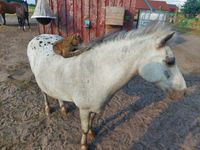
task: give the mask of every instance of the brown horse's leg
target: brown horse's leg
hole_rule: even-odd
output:
[[[29,25],[29,29],[30,29],[29,16],[28,12],[26,16],[28,27]]]
[[[3,17],[4,25],[6,25],[5,13],[3,13],[2,16]]]
[[[29,18],[27,18],[27,22],[30,30]]]

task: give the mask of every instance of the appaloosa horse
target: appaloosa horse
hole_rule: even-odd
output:
[[[63,38],[61,36],[45,34],[37,36],[29,43],[27,52],[31,68],[37,82],[42,91],[52,97],[60,100],[61,107],[64,108],[63,101],[71,101],[75,103],[78,108],[79,106],[82,131],[81,148],[83,150],[87,150],[87,135],[92,136],[92,122],[96,113],[101,112],[106,104],[112,96],[130,80],[137,75],[139,75],[148,81],[155,84],[165,92],[174,91],[184,91],[186,88],[186,83],[176,63],[175,55],[167,44],[174,34],[174,32],[168,30],[164,27],[155,26],[144,29],[139,29],[138,31],[120,32],[112,37],[112,36],[98,44],[93,46],[89,51],[84,52],[80,55],[68,58],[64,58],[53,51],[53,43]],[[46,110],[48,110],[48,103],[45,95]]]

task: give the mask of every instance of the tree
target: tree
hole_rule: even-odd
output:
[[[194,17],[200,13],[200,0],[187,0],[183,6],[182,11],[186,17],[190,18]]]

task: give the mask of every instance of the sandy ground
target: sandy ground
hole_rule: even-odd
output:
[[[188,36],[184,35],[180,35],[173,46],[173,48],[177,56],[177,61],[184,73],[185,78],[190,91],[188,95],[182,99],[178,100],[172,100],[165,98],[164,93],[153,85],[144,81],[139,77],[134,78],[121,90],[115,95],[106,107],[104,112],[96,117],[94,121],[94,127],[96,135],[94,142],[90,144],[89,149],[108,150],[199,150],[200,148],[200,62],[200,38],[192,35]],[[10,26],[0,26],[0,150],[75,150],[79,149],[81,134],[79,111],[73,103],[64,103],[69,112],[67,118],[63,118],[59,112],[58,101],[50,99],[51,113],[50,118],[47,118],[44,113],[44,103],[42,95],[31,72],[26,53],[26,49],[28,42],[37,34],[37,27],[32,25],[30,30],[24,32],[14,25]]]

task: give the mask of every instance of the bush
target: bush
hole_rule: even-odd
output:
[[[188,28],[200,30],[200,19],[196,18],[193,18],[189,19],[185,17],[181,14],[179,14],[177,18],[176,26],[183,28]]]

